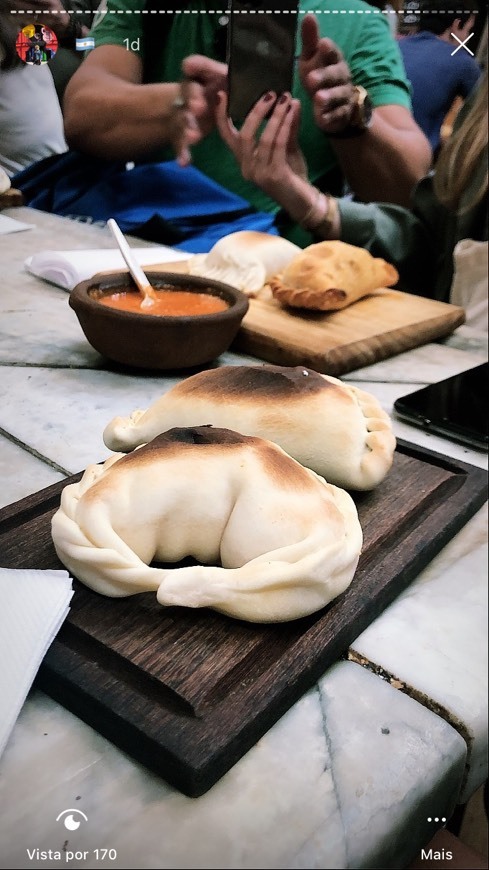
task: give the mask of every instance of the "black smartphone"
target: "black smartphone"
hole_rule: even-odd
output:
[[[298,16],[298,1],[283,0],[279,3],[262,2],[253,4],[231,0],[227,47],[228,77],[228,113],[233,122],[242,123],[257,100],[269,90],[279,94],[292,89]]]
[[[394,404],[394,410],[403,420],[476,449],[488,451],[488,362],[480,365],[437,383],[428,386],[396,400]]]

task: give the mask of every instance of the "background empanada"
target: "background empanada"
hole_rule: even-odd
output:
[[[196,426],[211,424],[267,439],[281,446],[288,454],[332,483],[347,489],[369,490],[375,487],[384,477],[391,466],[396,443],[392,430],[390,418],[373,395],[328,375],[322,375],[305,367],[261,366],[226,366],[198,373],[177,384],[145,411],[137,410],[128,417],[116,417],[104,428],[104,442],[109,449],[127,451],[176,426]]]
[[[373,257],[367,250],[338,241],[325,241],[308,247],[290,261],[282,272],[273,277],[269,282],[274,297],[282,303],[287,305],[325,311],[342,309],[378,288],[392,286],[397,283],[399,277],[395,268],[382,259]]]
[[[238,231],[220,239],[207,254],[195,255],[188,260],[188,270],[190,274],[228,283],[250,296],[255,295],[269,280],[271,276],[280,271],[300,252],[300,248],[282,237],[256,231]]]

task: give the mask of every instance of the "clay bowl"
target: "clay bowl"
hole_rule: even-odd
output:
[[[174,316],[133,313],[108,307],[98,300],[104,295],[113,293],[118,289],[136,289],[128,272],[115,272],[108,275],[98,275],[77,285],[70,294],[69,303],[75,312],[85,336],[94,349],[110,360],[132,367],[166,370],[188,368],[210,362],[229,348],[249,307],[248,299],[241,291],[221,282],[182,274],[159,272],[151,272],[151,282],[155,289],[181,290],[218,296],[229,304],[226,309],[217,313]]]

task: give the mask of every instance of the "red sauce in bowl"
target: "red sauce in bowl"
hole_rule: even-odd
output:
[[[148,314],[154,316],[190,316],[210,314],[226,310],[229,306],[227,302],[218,296],[204,293],[192,292],[184,290],[164,290],[155,289],[157,298],[151,306],[140,307],[143,300],[142,295],[138,292],[116,289],[111,293],[96,297],[98,302],[108,307],[133,313]]]

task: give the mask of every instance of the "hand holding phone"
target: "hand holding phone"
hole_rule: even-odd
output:
[[[171,139],[177,162],[184,167],[192,162],[191,147],[196,144],[215,127],[215,110],[217,93],[225,87],[227,76],[227,65],[202,55],[190,55],[183,60],[182,65],[183,78],[178,85],[178,92],[172,103],[174,128]]]
[[[304,203],[304,195],[311,194],[307,174],[307,166],[298,141],[300,114],[300,103],[288,94],[282,94],[274,104],[273,94],[267,92],[252,108],[239,131],[227,114],[227,95],[223,92],[216,110],[216,122],[220,135],[233,154],[244,179],[252,182],[290,214],[293,220],[299,220],[309,206]],[[270,114],[269,105],[273,108]]]

